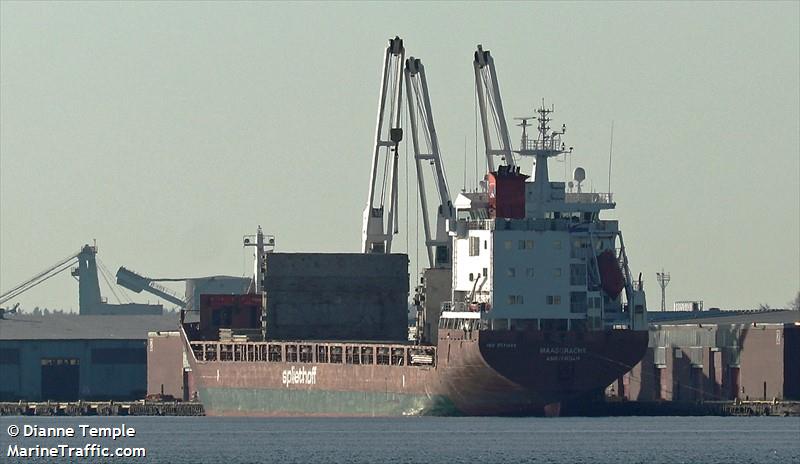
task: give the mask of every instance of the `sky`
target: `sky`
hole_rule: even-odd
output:
[[[567,166],[586,168],[588,188],[606,192],[612,121],[614,125],[611,186],[618,209],[605,217],[619,219],[633,274],[642,273],[651,311],[661,305],[656,275],[662,268],[671,274],[666,300],[703,300],[708,308],[784,307],[800,291],[800,2],[650,2],[440,3],[0,2],[0,294],[96,240],[100,259],[113,274],[122,265],[152,277],[251,275],[251,249],[242,249],[242,237],[260,225],[276,238],[278,251],[359,252],[362,212],[366,202],[383,53],[389,37],[402,36],[407,52],[424,62],[444,165],[452,193],[475,187],[476,167],[477,145],[472,54],[479,43],[494,56],[507,119],[530,115],[543,98],[555,106],[554,127],[567,124],[566,142],[575,148]],[[408,150],[401,146],[400,234],[394,238],[393,251],[410,253],[412,276],[423,266],[412,163],[406,164]],[[64,272],[14,300],[29,310],[36,306],[78,311],[77,283]],[[565,163],[550,162],[554,180],[563,180]],[[156,301],[155,297],[133,295],[133,301]],[[101,281],[103,292],[114,303],[114,296]],[[510,136],[515,143],[520,135],[514,126]]]

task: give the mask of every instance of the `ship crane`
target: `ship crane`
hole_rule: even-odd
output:
[[[482,45],[478,45],[474,57],[473,65],[474,69],[476,90],[480,113],[488,168],[489,173],[495,171],[494,157],[499,157],[509,166],[514,166],[514,162],[511,144],[500,92],[499,85],[493,59],[488,50],[484,51]],[[490,120],[496,131],[494,137],[490,130]]]
[[[176,305],[181,308],[187,307],[187,302],[181,298],[173,291],[163,286],[156,283],[156,281],[182,281],[186,279],[153,279],[141,275],[124,267],[120,267],[116,274],[117,284],[134,292],[139,293],[145,291],[159,297]]]
[[[405,65],[405,77],[410,123],[410,128],[414,154],[425,236],[425,246],[430,267],[435,268],[451,268],[452,242],[447,233],[447,223],[454,218],[454,210],[451,200],[439,148],[438,138],[436,134],[424,66],[419,59],[410,56]],[[435,232],[432,237],[422,163],[427,160],[433,167],[434,181],[437,189],[439,204],[437,210]],[[419,132],[420,126],[423,132],[426,151],[421,152]],[[417,120],[418,113],[421,121]]]
[[[402,40],[398,37],[391,39],[385,53],[377,120],[369,192],[363,216],[362,233],[362,253],[390,253],[393,234],[397,233],[398,171],[398,146],[402,138],[401,118],[402,84],[402,67],[405,55]],[[376,197],[379,168],[382,164],[383,176],[380,195]]]

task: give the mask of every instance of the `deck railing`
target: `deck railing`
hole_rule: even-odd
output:
[[[584,192],[580,193],[573,193],[567,192],[565,195],[565,201],[568,203],[600,204],[609,204],[613,203],[613,193],[588,193]]]
[[[436,348],[432,346],[385,344],[314,342],[279,342],[275,341],[261,342],[230,342],[208,341],[191,341],[190,345],[195,359],[201,362],[264,362],[309,363],[409,366],[435,366]]]

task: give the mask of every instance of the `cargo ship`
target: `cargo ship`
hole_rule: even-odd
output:
[[[557,415],[561,404],[597,395],[643,358],[648,342],[645,297],[641,276],[634,280],[617,220],[601,219],[601,212],[615,208],[611,193],[584,192],[585,169],[576,168],[571,182],[550,181],[548,159],[572,153],[562,140],[566,127],[553,131],[550,126],[553,109],[541,105],[535,117],[521,119],[522,136],[517,151],[511,148],[492,56],[479,45],[473,62],[487,157],[487,175],[474,191],[463,191],[451,202],[439,154],[423,67],[418,59],[405,59],[401,39],[394,38],[386,50],[369,194],[363,220],[361,254],[276,253],[273,237],[259,233],[245,238],[245,244],[256,249],[252,295],[202,295],[197,323],[182,317],[181,332],[194,388],[208,415],[275,416],[513,415]],[[435,226],[424,222],[429,264],[413,297],[417,320],[410,337],[406,318],[409,292],[407,255],[391,252],[391,235],[396,225],[398,145],[402,138],[399,107],[403,81],[408,92],[409,112],[421,116],[410,125],[418,172],[423,160],[433,164],[438,195]],[[378,167],[384,166],[384,193],[377,194]],[[523,173],[521,163],[532,161],[531,177]],[[425,191],[420,177],[419,186],[424,208]],[[420,139],[427,141],[427,151],[420,149]],[[529,136],[528,127],[536,127],[536,135]],[[497,130],[493,135],[489,128],[492,120]]]

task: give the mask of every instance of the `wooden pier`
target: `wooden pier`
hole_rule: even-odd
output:
[[[10,402],[0,403],[0,416],[204,416],[205,412],[202,404],[198,402],[153,402],[149,401],[119,402],[110,401],[106,402],[79,401],[77,402]]]
[[[568,405],[561,409],[561,416],[584,416],[595,417],[618,416],[773,416],[800,417],[800,401],[702,401],[698,402],[680,401],[620,401],[616,400],[577,405]]]

